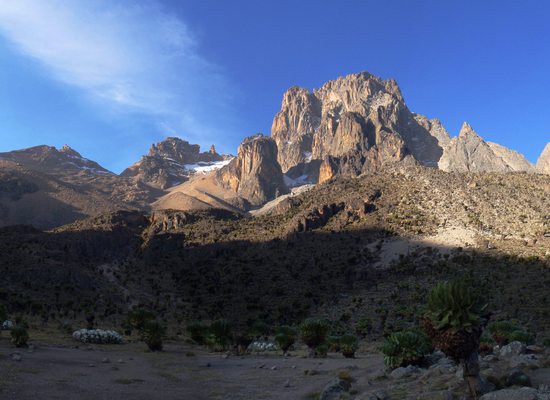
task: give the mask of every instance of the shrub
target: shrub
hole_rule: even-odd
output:
[[[142,330],[142,340],[147,344],[148,348],[152,351],[162,351],[163,347],[163,339],[166,332],[166,328],[159,321],[153,320],[149,320],[144,323]]]
[[[29,337],[25,324],[20,324],[12,328],[10,332],[11,336],[11,341],[15,346],[16,347],[20,348],[25,346],[26,348]]]
[[[371,333],[372,329],[372,322],[371,320],[367,318],[362,318],[364,319],[359,320],[357,324],[356,323],[355,331],[360,337],[364,338]]]
[[[533,338],[530,334],[514,323],[510,321],[496,321],[489,324],[487,328],[495,342],[501,346],[516,340],[524,343],[529,345],[534,342]]]
[[[187,325],[186,329],[190,336],[192,340],[198,344],[202,345],[206,343],[206,338],[209,332],[209,326],[204,323],[198,322],[192,322]]]
[[[295,328],[288,326],[281,326],[276,330],[275,341],[284,353],[287,353],[294,344],[296,340],[297,336],[297,332]]]
[[[155,319],[156,317],[154,313],[143,309],[138,309],[131,311],[128,315],[127,319],[127,323],[133,328],[141,332],[144,328],[146,323]]]
[[[214,345],[222,349],[224,351],[231,342],[231,336],[232,334],[230,322],[224,319],[214,321],[210,326],[211,339]]]
[[[300,326],[300,331],[301,337],[304,343],[311,349],[314,354],[316,354],[316,350],[320,345],[324,343],[329,329],[329,325],[326,320],[315,318],[309,318],[304,321]]]
[[[269,335],[270,332],[270,328],[268,324],[262,321],[256,321],[252,326],[252,332],[256,339],[257,338],[263,336],[265,337]]]
[[[415,365],[420,364],[431,351],[431,346],[426,336],[421,332],[414,330],[405,331],[394,333],[387,337],[384,343],[382,351],[384,355],[384,363],[390,368],[397,368],[402,366],[406,366],[411,364]]]
[[[121,344],[123,341],[122,336],[115,331],[111,330],[93,329],[81,329],[73,332],[72,337],[76,340],[84,343],[103,344]]]
[[[324,358],[326,358],[328,353],[328,348],[327,344],[324,343],[319,345],[315,348],[315,357]]]
[[[359,343],[357,337],[353,335],[344,335],[340,338],[339,342],[340,346],[340,350],[344,356],[344,357],[349,358],[355,358],[355,353],[359,347]]]
[[[326,340],[324,344],[326,344],[330,352],[340,352],[340,342],[341,336],[337,335],[329,335]]]

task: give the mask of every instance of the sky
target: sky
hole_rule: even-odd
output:
[[[550,137],[550,117],[548,97],[550,90],[550,3],[536,0],[509,1],[373,0],[92,0],[0,0],[0,152],[42,144],[59,147],[66,144],[117,173],[144,155],[151,144],[173,135],[201,145],[204,151],[213,143],[219,152],[235,153],[242,138],[259,132],[269,134],[274,114],[279,110],[284,92],[293,85],[317,89],[326,81],[351,73],[368,71],[384,79],[396,78],[410,110],[433,118],[438,117],[453,137],[457,134],[463,121],[468,121],[481,136],[525,154],[534,163]]]

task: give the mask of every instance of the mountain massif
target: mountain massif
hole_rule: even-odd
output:
[[[242,214],[294,195],[296,186],[325,183],[339,177],[346,178],[383,171],[391,167],[408,168],[416,166],[440,169],[447,172],[550,173],[550,143],[534,166],[520,154],[499,144],[485,141],[465,122],[457,137],[451,137],[440,121],[410,111],[395,80],[384,80],[366,72],[331,80],[315,91],[293,86],[284,94],[281,109],[274,118],[270,137],[259,135],[248,137],[240,145],[236,156],[218,154],[213,145],[208,152],[201,152],[198,145],[173,137],[152,145],[147,154],[117,176],[67,146],[60,149],[48,146],[40,146],[0,154],[0,225],[29,224],[42,229],[49,229],[103,212],[119,210],[134,210],[145,211],[170,209],[187,210],[221,209]]]

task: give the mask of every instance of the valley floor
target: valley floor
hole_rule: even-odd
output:
[[[283,357],[279,355],[248,355],[241,357],[209,353],[198,347],[176,343],[168,343],[162,353],[145,352],[143,343],[105,346],[76,344],[76,342],[67,345],[36,343],[28,349],[15,350],[4,334],[0,341],[0,398],[4,400],[49,399],[70,399],[77,398],[81,400],[122,399],[235,399],[316,399],[324,386],[336,377],[339,371],[347,369],[352,376],[363,377],[353,384],[354,390],[361,391],[370,386],[367,377],[383,368],[382,355],[360,355],[355,359],[347,359],[335,354],[326,359],[314,359],[297,356]],[[16,352],[21,356],[20,362],[12,359]]]

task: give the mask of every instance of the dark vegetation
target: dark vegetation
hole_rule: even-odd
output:
[[[328,320],[327,345],[354,350],[352,340],[340,343],[332,338],[352,334],[361,338],[379,338],[419,325],[430,288],[440,281],[462,279],[474,293],[483,293],[495,320],[515,320],[519,328],[506,333],[505,340],[517,337],[522,329],[535,333],[534,339],[542,341],[550,327],[549,264],[544,252],[549,240],[544,235],[548,226],[544,178],[536,176],[522,187],[523,175],[452,175],[423,170],[410,174],[389,173],[322,185],[265,216],[247,219],[224,211],[194,212],[164,212],[150,218],[139,212],[117,212],[78,222],[51,232],[42,232],[30,227],[19,226],[0,229],[0,303],[5,304],[10,314],[24,314],[32,324],[60,324],[65,320],[77,325],[93,314],[95,324],[129,331],[142,329],[140,318],[126,320],[130,309],[150,310],[166,324],[168,336],[183,335],[186,326],[194,340],[222,348],[229,346],[225,332],[228,325],[241,346],[260,335],[279,334],[281,341],[292,342],[293,334],[280,332],[282,326],[296,326],[310,316]],[[389,268],[373,268],[385,241],[414,234],[435,232],[450,215],[469,225],[475,215],[475,226],[491,236],[491,245],[474,249],[424,247],[400,258]],[[519,237],[506,238],[507,230],[538,238],[536,245],[526,246]],[[499,201],[505,214],[499,221],[495,220],[490,200]],[[480,340],[501,340],[502,333],[495,333]],[[227,326],[222,324],[212,331],[212,322],[225,319]],[[519,202],[524,206],[521,210],[511,207]]]

